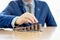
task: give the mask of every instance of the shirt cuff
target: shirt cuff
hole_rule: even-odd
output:
[[[15,27],[15,23],[18,17],[19,16],[16,17],[12,20],[11,24],[13,28]]]

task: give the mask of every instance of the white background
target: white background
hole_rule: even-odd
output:
[[[56,21],[58,26],[60,26],[60,0],[43,0],[41,1],[45,1],[48,5],[49,6],[52,13]],[[11,0],[0,0],[0,13],[3,9],[4,11],[4,9],[8,4]]]

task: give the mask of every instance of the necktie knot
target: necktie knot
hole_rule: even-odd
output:
[[[31,8],[31,4],[27,4],[28,7]]]

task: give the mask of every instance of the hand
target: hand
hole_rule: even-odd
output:
[[[27,12],[25,13],[20,16],[19,17],[16,21],[16,24],[20,24],[27,23],[32,23],[32,24],[34,23],[38,23],[38,21],[33,14]]]

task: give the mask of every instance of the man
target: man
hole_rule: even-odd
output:
[[[33,24],[34,23],[38,23],[42,24],[43,27],[45,22],[47,25],[48,26],[56,26],[55,20],[54,19],[49,9],[47,4],[45,2],[32,0],[18,0],[16,1],[11,1],[4,11],[0,14],[0,28],[9,28],[16,27],[16,25],[23,25],[21,26],[29,25],[29,23]],[[31,11],[32,9],[32,13],[29,13],[29,8],[28,10],[27,4],[31,4],[32,8]]]

